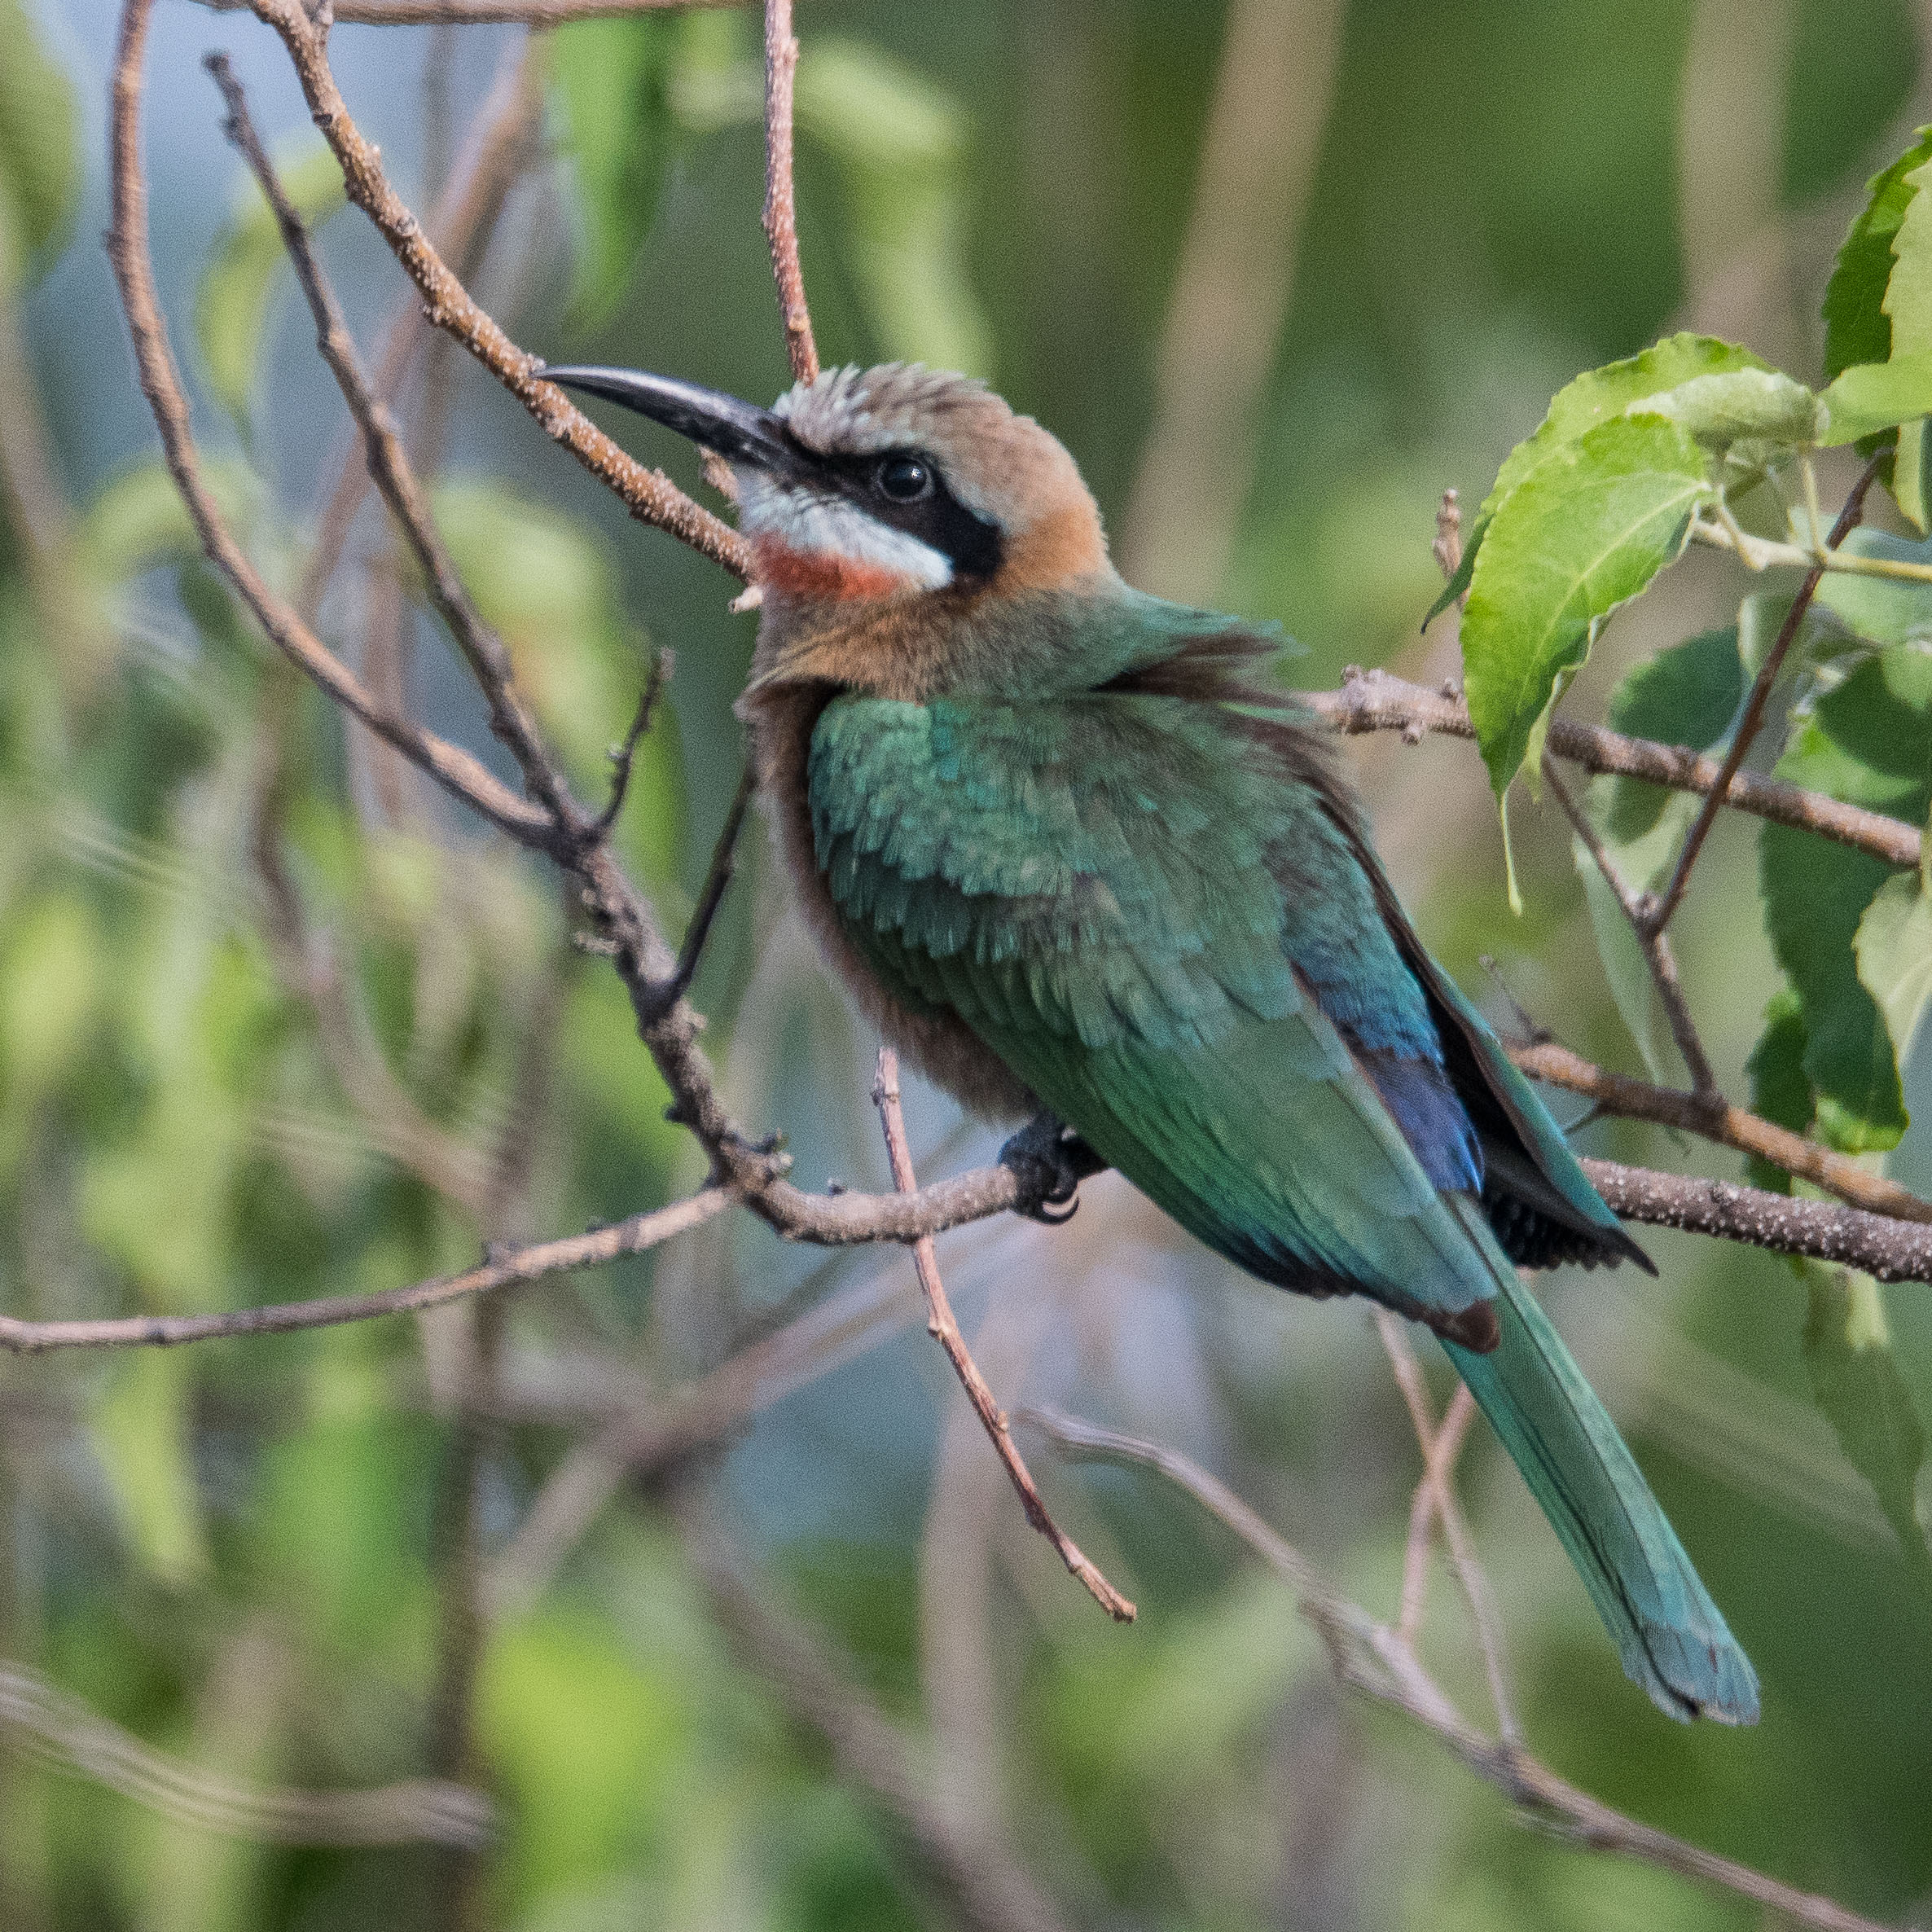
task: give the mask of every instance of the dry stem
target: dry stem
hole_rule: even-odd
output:
[[[770,248],[780,317],[789,360],[796,379],[804,384],[816,380],[819,367],[799,260],[793,157],[795,79],[800,46],[792,31],[792,0],[766,0],[764,31],[766,79],[765,116],[767,160],[763,224]]]
[[[928,1236],[913,1244],[914,1263],[929,1310],[929,1331],[940,1343],[1021,1499],[1030,1524],[1052,1544],[1068,1569],[1117,1621],[1132,1622],[1136,1610],[1054,1522],[1012,1438],[1008,1420],[977,1367],[958,1327],[937,1269],[933,1240]],[[872,1096],[879,1109],[894,1184],[903,1193],[911,1193],[917,1186],[902,1121],[896,1055],[891,1047],[880,1047]]]

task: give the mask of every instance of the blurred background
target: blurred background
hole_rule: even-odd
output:
[[[1030,1533],[924,1326],[906,1255],[791,1249],[737,1215],[645,1259],[434,1316],[176,1350],[0,1359],[0,1922],[11,1932],[616,1927],[1732,1928],[1766,1922],[1741,1902],[1531,1834],[1421,1734],[1339,1693],[1284,1588],[1193,1505],[1144,1472],[1068,1465],[1021,1433],[1055,1510],[1142,1608],[1131,1630],[1109,1625]],[[1442,490],[1473,503],[1564,380],[1682,326],[1732,336],[1815,380],[1820,292],[1864,181],[1932,110],[1932,10],[1899,0],[800,0],[799,229],[821,351],[828,361],[915,358],[982,372],[1075,452],[1136,582],[1282,623],[1305,648],[1289,677],[1327,687],[1353,661],[1438,681],[1458,668],[1452,625],[1420,634]],[[607,967],[572,951],[556,880],[482,835],[283,670],[201,563],[157,459],[103,254],[108,0],[0,0],[0,1308],[29,1317],[197,1311],[392,1285],[671,1198],[702,1178]],[[199,59],[225,46],[305,209],[367,358],[389,362],[453,547],[573,768],[595,787],[656,648],[678,658],[620,839],[674,931],[690,908],[740,767],[732,711],[754,629],[712,566],[636,525],[500,392],[427,337],[400,271],[337,188],[277,42],[249,17],[161,0],[151,40],[147,139],[160,284],[218,490],[257,558],[373,684],[494,759],[482,714],[353,477],[347,421]],[[1570,1567],[1506,1460],[1478,1435],[1462,1471],[1534,1749],[1611,1804],[1885,1920],[1932,1925],[1932,1597],[1811,1399],[1803,1279],[1781,1258],[1649,1233],[1662,1278],[1557,1276],[1548,1298],[1764,1680],[1764,1722],[1746,1734],[1669,1725],[1626,1682]],[[756,17],[719,11],[562,29],[336,28],[342,88],[411,205],[464,227],[455,256],[516,340],[539,353],[670,371],[765,400],[788,381],[765,255]],[[1417,1451],[1367,1315],[1281,1297],[1211,1260],[1110,1176],[1060,1232],[1002,1219],[942,1238],[942,1265],[994,1386],[1171,1443],[1209,1465],[1377,1614],[1393,1614]],[[1350,741],[1385,854],[1427,940],[1492,1008],[1485,952],[1524,1007],[1583,1053],[1635,1072],[1558,815],[1523,801],[1513,818],[1526,911],[1508,913],[1494,806],[1470,746]],[[756,828],[695,992],[740,1117],[785,1133],[801,1183],[888,1183],[868,1090],[876,1042],[822,975]],[[219,1785],[360,1789],[435,1773],[489,1792],[499,1823],[483,1852],[255,1842],[74,1772],[80,1715],[16,1721],[44,1684]],[[1721,823],[1678,932],[1689,996],[1732,1095],[1777,975],[1762,930],[1751,829]],[[1736,569],[1700,552],[1611,626],[1569,705],[1596,717],[1622,668],[1735,612]],[[999,1138],[916,1087],[907,1109],[923,1176],[984,1161]],[[1652,1130],[1592,1123],[1583,1150],[1737,1177],[1737,1157]],[[1425,1653],[1482,1714],[1468,1619],[1438,1573]],[[1890,1293],[1894,1341],[1922,1414],[1932,1399],[1927,1291]],[[689,451],[627,422],[629,444],[700,489]],[[1932,1130],[1889,1157],[1900,1178],[1932,1186]],[[1922,1036],[1906,1083],[1932,1122],[1932,1053]]]

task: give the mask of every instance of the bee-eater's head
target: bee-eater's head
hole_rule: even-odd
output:
[[[547,379],[619,402],[673,428],[724,458],[737,481],[741,523],[754,548],[757,580],[768,603],[845,608],[927,599],[956,608],[963,600],[1065,586],[1110,573],[1098,511],[1071,458],[1056,438],[977,380],[914,365],[888,364],[869,369],[841,367],[795,386],[768,411],[678,380],[610,368],[548,368]]]

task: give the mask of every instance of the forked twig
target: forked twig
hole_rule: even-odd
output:
[[[1023,1418],[1070,1453],[1148,1466],[1195,1499],[1282,1576],[1295,1594],[1302,1614],[1321,1636],[1337,1680],[1402,1712],[1437,1737],[1464,1765],[1495,1788],[1535,1822],[1579,1845],[1627,1855],[1727,1890],[1820,1932],[1888,1932],[1886,1928],[1825,1898],[1798,1890],[1619,1813],[1565,1781],[1508,1737],[1490,1737],[1463,1715],[1401,1635],[1334,1590],[1307,1558],[1218,1479],[1175,1450],[1050,1412],[1027,1410]]]
[[[636,709],[624,740],[610,752],[613,771],[611,796],[590,828],[589,837],[599,842],[609,836],[622,811],[626,799],[638,748],[650,728],[656,705],[675,664],[674,652],[667,648],[656,652]]]
[[[1019,1495],[1030,1524],[1052,1544],[1068,1569],[1113,1617],[1123,1622],[1135,1619],[1135,1606],[1113,1588],[1097,1567],[1054,1522],[1012,1438],[1009,1422],[975,1363],[959,1328],[937,1269],[932,1237],[924,1236],[913,1244],[913,1259],[929,1311],[929,1331],[940,1343]],[[872,1095],[880,1117],[894,1184],[902,1192],[911,1192],[917,1185],[903,1123],[896,1052],[884,1046],[879,1054]]]
[[[735,869],[736,850],[757,785],[755,773],[748,764],[741,777],[714,846],[705,880],[682,943],[676,969],[666,989],[667,1002],[683,997],[694,979],[713,926]]]

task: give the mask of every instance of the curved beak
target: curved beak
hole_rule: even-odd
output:
[[[779,477],[802,479],[812,470],[810,455],[793,439],[782,420],[772,413],[728,395],[675,378],[602,366],[546,367],[541,372],[544,380],[612,401],[665,425],[731,462],[746,463]]]

